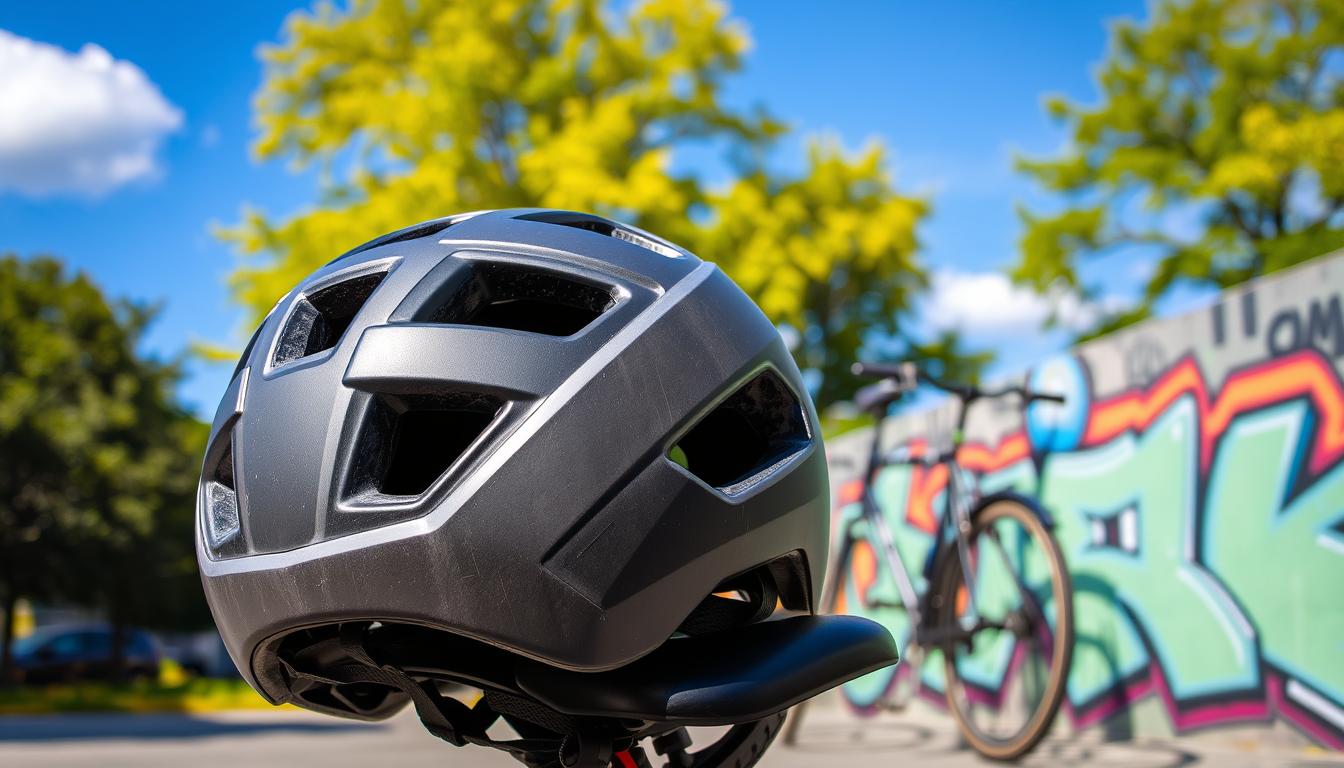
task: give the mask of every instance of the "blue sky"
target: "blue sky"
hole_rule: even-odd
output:
[[[900,187],[931,197],[934,212],[921,231],[925,263],[940,275],[944,295],[930,310],[930,325],[957,323],[970,327],[970,341],[1000,350],[1000,371],[1020,367],[1063,343],[1061,334],[1036,334],[1027,321],[1038,307],[1018,293],[998,303],[1020,316],[1018,324],[990,323],[947,297],[1006,290],[997,274],[1013,260],[1018,230],[1015,205],[1044,202],[1012,169],[1013,154],[1050,154],[1064,139],[1041,111],[1041,95],[1052,91],[1091,101],[1096,93],[1091,73],[1105,51],[1107,18],[1145,15],[1141,0],[1096,0],[1086,3],[1023,2],[927,3],[866,2],[781,4],[762,0],[738,0],[733,10],[750,28],[755,43],[744,73],[732,80],[727,95],[734,104],[763,104],[803,134],[828,134],[855,148],[870,138],[886,142]],[[73,58],[90,42],[138,68],[161,95],[154,122],[130,128],[166,136],[158,146],[135,144],[119,162],[106,165],[107,177],[64,189],[6,182],[0,164],[0,252],[53,253],[90,273],[111,293],[164,304],[145,345],[155,354],[175,355],[194,339],[240,343],[243,332],[223,281],[238,257],[210,233],[214,225],[236,222],[246,204],[278,215],[303,209],[316,195],[312,177],[291,173],[282,163],[258,164],[250,158],[251,99],[261,79],[257,45],[278,39],[284,18],[296,3],[233,2],[225,10],[205,15],[195,4],[139,3],[132,10],[104,3],[10,3],[0,13],[0,28],[16,39],[57,46]],[[229,368],[192,363],[181,396],[201,413],[213,410]],[[1137,254],[1110,259],[1096,274],[1108,292],[1121,296],[1135,289],[1148,264]],[[797,142],[782,147],[776,158],[785,167],[802,156]]]

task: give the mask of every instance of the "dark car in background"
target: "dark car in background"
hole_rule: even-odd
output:
[[[113,649],[113,631],[110,627],[93,625],[44,628],[16,641],[14,647],[13,682],[34,685],[91,680],[109,680],[116,676]],[[162,654],[152,636],[140,630],[126,630],[123,650],[124,676],[127,680],[157,678]]]

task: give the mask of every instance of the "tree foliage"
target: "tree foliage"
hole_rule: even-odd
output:
[[[258,155],[325,169],[316,207],[279,221],[253,210],[228,233],[244,253],[263,257],[240,267],[232,277],[235,296],[259,320],[279,297],[313,269],[356,244],[411,223],[460,211],[521,206],[540,206],[592,211],[646,227],[720,262],[776,320],[794,325],[807,340],[799,359],[829,380],[823,403],[845,391],[841,375],[869,322],[892,332],[902,330],[887,316],[900,312],[925,278],[916,258],[914,230],[926,206],[900,195],[882,173],[882,154],[874,149],[850,161],[834,149],[816,149],[804,178],[780,178],[758,160],[784,129],[764,112],[729,108],[722,97],[724,81],[740,68],[749,42],[745,31],[716,0],[645,0],[615,7],[599,0],[357,0],[341,11],[328,4],[290,18],[284,43],[265,51],[266,78],[256,101]],[[722,167],[739,170],[726,193],[716,191],[676,154],[687,149],[719,153]]]
[[[262,159],[288,158],[300,164],[317,162],[330,171],[317,209],[277,223],[254,211],[232,234],[246,251],[273,255],[272,263],[240,269],[233,278],[237,296],[258,317],[309,271],[356,244],[411,223],[459,211],[531,205],[594,211],[631,220],[675,239],[686,234],[686,210],[704,199],[697,179],[672,170],[672,150],[689,142],[760,140],[778,129],[771,120],[727,110],[719,99],[724,76],[738,69],[748,38],[718,4],[704,0],[653,0],[614,16],[600,0],[430,0],[366,0],[341,13],[328,4],[290,17],[286,44],[265,50],[266,79],[255,105],[261,134],[254,149]]]
[[[1180,282],[1223,287],[1300,262],[1344,245],[1344,83],[1340,78],[1344,45],[1344,5],[1332,0],[1158,0],[1147,23],[1120,22],[1113,28],[1109,53],[1098,74],[1102,100],[1095,107],[1052,98],[1047,109],[1069,127],[1069,148],[1054,159],[1020,161],[1020,168],[1063,200],[1062,209],[1046,214],[1023,211],[1025,228],[1015,278],[1043,290],[1060,284],[1085,292],[1090,288],[1080,276],[1080,258],[1133,245],[1157,251],[1159,258],[1138,306],[1106,322],[1108,327],[1143,318],[1156,300]]]
[[[171,392],[179,377],[176,366],[142,358],[135,348],[153,312],[125,301],[108,301],[84,274],[68,275],[55,259],[0,257],[0,412],[0,565],[0,599],[9,608],[20,597],[71,602],[102,610],[120,623],[167,625],[204,618],[190,545],[199,452],[203,449],[204,427],[177,407]],[[7,641],[2,656],[9,660]]]
[[[791,179],[759,171],[743,177],[724,192],[712,197],[714,218],[699,241],[703,252],[718,255],[722,265],[774,321],[796,332],[795,356],[801,368],[821,374],[816,399],[825,405],[851,393],[856,383],[849,369],[869,340],[879,337],[886,356],[917,360],[963,361],[954,340],[920,345],[905,330],[906,312],[929,281],[917,258],[916,225],[927,212],[925,201],[900,195],[891,185],[882,148],[875,144],[851,159],[832,143],[815,141],[809,148],[807,166],[800,176]]]

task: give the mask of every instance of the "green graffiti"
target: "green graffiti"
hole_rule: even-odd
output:
[[[909,492],[911,472],[909,467],[891,467],[880,473],[873,489],[874,496],[892,532],[896,548],[909,568],[918,590],[926,588],[918,569],[933,541],[930,535],[904,522],[904,513]],[[842,586],[848,611],[883,623],[897,639],[903,653],[908,647],[910,624],[904,609],[892,607],[900,604],[899,591],[891,571],[884,565],[878,563],[873,581],[863,593],[852,568],[846,573]],[[845,694],[858,707],[872,707],[890,686],[898,670],[894,667],[878,671],[846,684]],[[876,542],[876,536],[870,537],[867,523],[861,519],[861,505],[854,503],[842,511],[841,525],[849,527],[856,540]],[[923,683],[941,688],[941,677],[925,673]],[[874,543],[872,551],[880,559],[879,545]]]
[[[1028,461],[1018,461],[1000,470],[984,474],[981,478],[979,488],[982,494],[987,495],[1002,491],[1013,491],[1034,498],[1039,492],[1038,476],[1034,465]]]
[[[1328,744],[1344,726],[1344,613],[1339,586],[1344,575],[1344,462],[1313,478],[1302,479],[1319,436],[1312,403],[1297,398],[1237,414],[1210,447],[1214,452],[1206,475],[1201,473],[1201,410],[1194,394],[1176,398],[1142,430],[1123,433],[1101,444],[1014,461],[978,478],[982,494],[1006,489],[1037,496],[1056,522],[1055,531],[1074,577],[1076,646],[1067,690],[1075,716],[1094,723],[1161,681],[1172,722],[1178,729],[1225,721],[1262,719],[1278,713],[1305,724],[1302,714],[1285,713],[1278,697],[1319,719],[1303,728]],[[901,554],[917,579],[933,537],[904,522],[911,490],[909,469],[894,467],[881,471],[875,493]],[[846,608],[886,623],[904,644],[910,631],[904,611],[873,605],[900,602],[896,586],[875,545],[876,565],[868,564],[869,589],[861,595],[853,579],[846,579]],[[1046,580],[1038,565],[1018,551],[1005,531],[1007,563],[980,558],[976,564],[977,602],[988,615],[1011,594],[1009,566],[1034,586]],[[1011,642],[981,644],[957,668],[964,679],[990,689],[1002,684],[1011,667]],[[846,697],[862,708],[877,703],[893,682],[887,670],[846,686]],[[943,690],[942,663],[933,653],[922,668],[921,684],[935,693]],[[848,508],[846,522],[855,537],[868,536],[859,504]]]
[[[1253,632],[1216,580],[1194,561],[1194,522],[1197,516],[1199,435],[1194,400],[1186,396],[1177,402],[1140,437],[1125,435],[1098,448],[1050,456],[1045,465],[1042,502],[1059,520],[1058,534],[1074,575],[1077,636],[1074,670],[1069,682],[1071,699],[1087,701],[1149,664],[1148,654],[1126,612],[1139,620],[1178,699],[1252,686],[1258,682]]]
[[[1290,503],[1284,505],[1309,441],[1310,416],[1304,402],[1292,402],[1236,420],[1225,434],[1216,465],[1211,472],[1204,530],[1204,544],[1208,566],[1220,575],[1255,621],[1264,657],[1291,675],[1306,680],[1336,701],[1344,701],[1344,600],[1341,596],[1341,567],[1344,563],[1344,540],[1336,527],[1344,516],[1344,467],[1336,467]]]

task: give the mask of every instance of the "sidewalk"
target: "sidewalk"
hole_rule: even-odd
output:
[[[808,710],[796,746],[775,745],[761,764],[770,768],[799,768],[822,765],[951,768],[1000,765],[980,758],[962,744],[949,717],[927,708],[862,720],[852,715],[833,697],[824,697]],[[1016,766],[1122,766],[1138,768],[1159,768],[1196,765],[1235,768],[1266,766],[1315,767],[1344,766],[1344,755],[1298,744],[1296,739],[1266,738],[1264,730],[1220,730],[1171,738],[1106,741],[1100,728],[1078,734],[1060,733],[1068,728],[1056,728],[1056,733]]]
[[[477,748],[456,751],[425,733],[412,713],[405,712],[385,723],[367,724],[300,712],[279,710],[223,713],[209,716],[161,715],[85,715],[0,718],[0,765],[44,768],[57,766],[234,768],[239,765],[290,768],[307,765],[364,767],[383,765],[450,765],[465,768],[507,768],[520,765],[503,753]],[[775,744],[760,765],[766,768],[809,768],[813,766],[955,768],[990,765],[961,747],[949,720],[933,711],[857,720],[833,699],[825,699],[810,708],[797,747]],[[1344,766],[1344,756],[1223,730],[1179,738],[1104,743],[1097,730],[1081,736],[1047,741],[1022,766],[1129,766],[1151,768],[1200,765],[1238,768],[1254,766]]]

